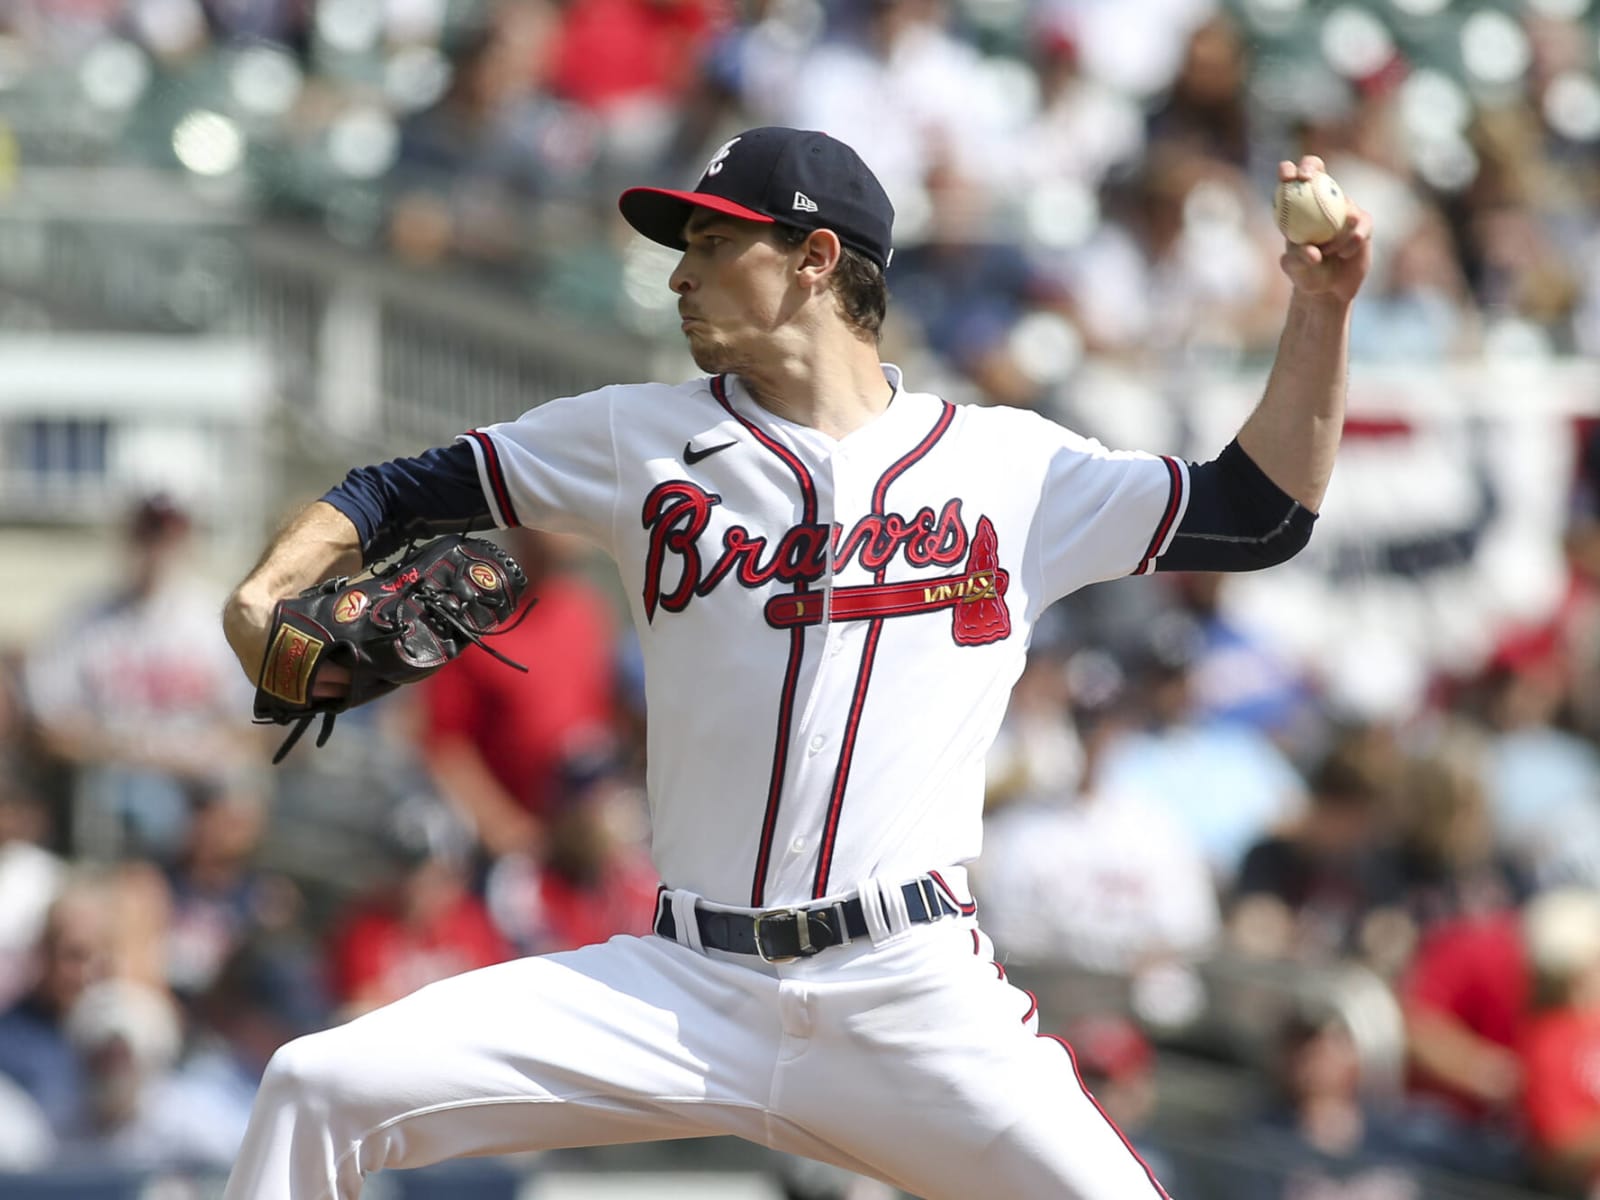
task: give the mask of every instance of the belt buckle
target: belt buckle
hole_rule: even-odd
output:
[[[763,962],[771,964],[782,964],[795,961],[812,949],[810,938],[808,921],[804,910],[794,907],[769,909],[754,917],[753,934],[757,954]],[[776,957],[769,957],[763,947],[761,939],[761,929],[763,921],[780,919],[787,918],[796,921],[801,954]]]

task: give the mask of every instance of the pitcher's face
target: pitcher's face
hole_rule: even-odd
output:
[[[770,347],[772,333],[792,314],[802,295],[793,278],[800,251],[783,248],[773,239],[770,226],[699,209],[687,221],[684,234],[687,245],[668,283],[677,296],[683,331],[696,364],[707,373],[737,372],[745,365],[760,361]]]

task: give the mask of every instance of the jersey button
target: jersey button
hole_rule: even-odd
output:
[[[823,748],[826,743],[826,738],[820,734],[813,737],[810,741],[809,748],[812,753],[818,752]]]
[[[790,849],[792,853],[798,854],[803,852],[806,845],[806,841],[804,837],[796,837],[791,841]]]

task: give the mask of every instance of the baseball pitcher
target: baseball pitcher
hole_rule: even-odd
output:
[[[228,1200],[354,1200],[370,1173],[462,1156],[727,1133],[835,1164],[931,1199],[1117,1200],[1166,1194],[1080,1083],[1069,1045],[1038,1033],[1034,1000],[1007,982],[977,919],[962,865],[980,854],[983,763],[1040,612],[1079,586],[1160,569],[1242,571],[1279,564],[1307,543],[1341,435],[1350,308],[1370,263],[1371,218],[1353,204],[1341,232],[1321,246],[1286,244],[1282,264],[1294,287],[1275,367],[1258,408],[1212,462],[1112,451],[1028,411],[950,405],[878,359],[894,213],[879,181],[848,146],[818,132],[758,127],[726,142],[692,191],[633,188],[619,202],[635,230],[682,253],[670,280],[692,356],[706,374],[687,383],[622,385],[548,402],[420,456],[356,470],[292,521],[229,600],[224,625],[241,664],[277,714],[337,704],[362,681],[359,661],[321,652],[326,624],[286,623],[314,641],[283,663],[283,600],[386,557],[419,533],[523,525],[584,535],[617,561],[646,658],[652,851],[661,882],[652,935],[507,963],[442,981],[348,1024],[289,1043],[271,1060],[227,1194]],[[470,603],[515,582],[504,563],[480,558],[450,576],[483,583]],[[1281,179],[1310,179],[1323,165],[1314,158],[1279,165]],[[364,605],[336,597],[326,622]]]

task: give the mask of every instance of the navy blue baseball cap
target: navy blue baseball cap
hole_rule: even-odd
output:
[[[892,256],[893,207],[880,183],[852,148],[824,133],[781,127],[762,127],[746,131],[724,143],[709,162],[695,189],[687,191],[646,187],[629,188],[619,199],[619,209],[631,226],[650,240],[679,250],[684,249],[683,227],[696,206],[761,223],[780,223],[807,230],[830,229],[847,245],[886,269]]]

